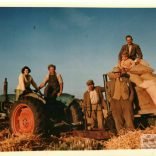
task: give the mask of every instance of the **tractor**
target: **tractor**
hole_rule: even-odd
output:
[[[8,94],[7,91],[8,86],[7,79],[5,79],[4,84],[3,95],[0,95],[0,119],[9,119],[9,124],[10,130],[11,132],[16,134],[29,133],[37,134],[44,133],[50,133],[50,129],[55,129],[63,126],[69,129],[74,128],[82,128],[83,123],[83,119],[82,116],[83,116],[80,105],[81,104],[81,100],[77,99],[72,95],[64,93],[59,97],[57,98],[56,102],[52,104],[48,104],[45,99],[41,92],[32,91],[30,92],[25,92],[21,95],[17,101],[15,99],[15,94]]]
[[[12,133],[17,135],[22,134],[38,134],[46,136],[53,135],[58,135],[56,136],[64,135],[68,135],[84,137],[92,138],[97,139],[109,139],[113,134],[109,131],[94,129],[96,130],[88,131],[86,128],[86,123],[85,114],[82,110],[83,100],[77,99],[72,95],[65,93],[58,97],[57,97],[55,101],[46,100],[44,96],[39,90],[38,92],[34,91],[26,92],[20,95],[19,99],[16,102],[15,98],[15,94],[8,94],[7,91],[8,86],[6,78],[4,84],[4,92],[2,96],[1,94],[0,101],[1,107],[0,114],[1,118],[9,119],[9,128]]]

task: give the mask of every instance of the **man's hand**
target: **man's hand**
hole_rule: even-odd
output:
[[[125,74],[127,72],[125,68],[122,68],[121,71],[122,74]]]
[[[60,92],[56,95],[59,96],[63,93],[61,92]]]
[[[135,61],[135,63],[136,65],[140,63],[141,59],[139,58],[138,57]]]
[[[127,68],[125,69],[126,73],[130,71],[131,70]]]

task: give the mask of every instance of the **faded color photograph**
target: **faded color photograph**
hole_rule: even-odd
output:
[[[17,8],[1,7],[0,10],[0,119],[0,152],[17,151],[40,151],[85,150],[91,150],[156,149],[156,66],[155,62],[156,56],[156,9],[134,8],[60,8],[48,7],[50,8],[39,7]]]

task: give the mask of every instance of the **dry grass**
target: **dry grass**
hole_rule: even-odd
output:
[[[71,137],[63,137],[59,139],[59,144],[57,146],[55,145],[55,151],[56,150],[97,150],[104,149],[103,142],[104,141],[99,141],[92,139],[87,138],[75,137],[69,136]],[[54,147],[54,146],[49,146],[48,149],[49,150],[54,149],[53,147]]]
[[[43,138],[39,136],[33,135],[21,135],[19,136],[11,135],[8,129],[5,129],[0,132],[0,151],[31,151],[40,150],[44,150],[49,147],[52,141],[54,144],[58,144],[59,143],[59,139],[57,137]]]
[[[116,136],[112,138],[108,141],[104,143],[104,145],[106,148],[107,149],[141,149],[141,136],[144,134],[156,134],[156,127],[151,127],[149,128],[148,128],[144,130],[127,131],[126,130],[121,132],[122,133],[118,135],[120,136]]]
[[[107,141],[98,141],[93,139],[83,138],[78,137],[66,136],[58,138],[59,137],[52,136],[48,138],[43,138],[39,136],[31,135],[25,135],[15,136],[11,135],[8,129],[5,129],[0,132],[0,151],[25,151],[46,150],[90,150],[111,149],[140,149],[140,138],[142,134],[156,134],[156,127],[151,127],[144,130],[127,131],[123,131],[118,135],[120,136],[115,136],[109,140]]]
[[[76,137],[71,137],[73,136],[67,137],[63,137],[57,138],[59,137],[52,136],[48,138],[44,138],[39,136],[31,135],[25,135],[15,136],[11,135],[8,129],[6,129],[0,132],[0,151],[26,151],[45,150],[88,150],[103,149],[103,142],[97,141],[93,139],[84,138]]]

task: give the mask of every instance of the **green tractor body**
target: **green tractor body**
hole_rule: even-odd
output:
[[[0,119],[9,119],[9,123],[11,132],[16,134],[31,133],[39,134],[40,133],[48,133],[52,130],[53,131],[56,129],[57,132],[60,127],[65,127],[62,130],[67,128],[70,129],[77,126],[79,127],[81,126],[83,121],[83,117],[81,109],[79,102],[79,100],[75,99],[75,96],[69,94],[63,93],[61,96],[57,97],[56,101],[55,102],[51,101],[46,101],[43,95],[40,94],[33,91],[25,94],[22,94],[16,102],[15,99],[15,94],[7,94],[7,81],[5,78],[3,95],[0,95]]]

